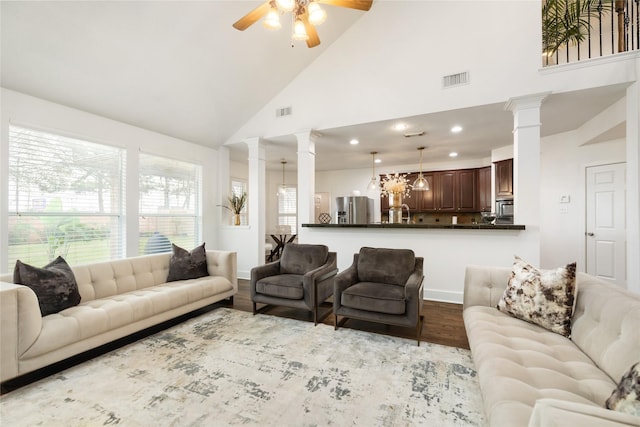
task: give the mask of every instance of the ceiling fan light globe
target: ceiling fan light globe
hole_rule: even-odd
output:
[[[290,12],[294,9],[295,5],[295,0],[276,0],[277,7],[281,10],[285,12]]]
[[[293,30],[292,38],[295,40],[300,40],[304,41],[308,39],[309,37],[306,31],[304,24],[301,19],[296,19]]]
[[[309,22],[314,25],[320,25],[326,21],[327,15],[326,11],[320,7],[318,3],[313,2],[308,5]]]
[[[430,187],[428,182],[421,173],[420,173],[418,177],[414,182],[412,186],[413,190],[420,191],[429,191]]]
[[[263,22],[264,27],[270,30],[279,30],[282,26],[280,22],[280,17],[278,11],[275,9],[271,9],[267,14]]]

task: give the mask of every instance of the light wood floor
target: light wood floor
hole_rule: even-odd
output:
[[[20,388],[28,384],[133,342],[189,319],[220,307],[231,307],[235,309],[252,312],[252,303],[250,299],[249,280],[239,280],[239,291],[234,297],[232,306],[229,300],[225,300],[144,330],[94,349],[85,352],[18,378],[0,384],[0,394],[4,394]],[[464,348],[469,348],[462,318],[462,306],[457,304],[424,301],[423,312],[425,316],[421,341]],[[350,319],[343,327],[415,339],[415,329],[396,327]],[[311,313],[307,311],[274,306],[264,313],[268,315],[274,315],[313,322]],[[329,315],[323,323],[334,326],[333,315]]]
[[[468,349],[469,346],[462,318],[462,305],[424,300],[423,308],[424,320],[422,334],[422,341]],[[409,338],[415,338],[415,329],[397,327],[350,319],[344,327]],[[249,289],[249,281],[240,279],[239,284],[239,290],[234,299],[233,308],[251,312],[252,306]],[[274,306],[264,314],[275,315],[313,322],[311,313],[303,310]],[[332,314],[324,320],[325,324],[334,326],[334,318]]]

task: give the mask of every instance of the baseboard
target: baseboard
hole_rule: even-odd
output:
[[[249,280],[250,280],[251,276],[250,275],[250,271],[238,271],[237,273],[238,279]]]
[[[423,295],[423,299],[428,300],[450,303],[461,304],[463,303],[463,293],[459,292],[445,291],[433,289],[424,289]]]

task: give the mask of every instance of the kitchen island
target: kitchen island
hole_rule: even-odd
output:
[[[416,255],[424,258],[424,299],[458,303],[462,303],[465,267],[471,265],[511,267],[515,254],[535,265],[539,265],[539,227],[532,225],[504,224],[485,224],[417,223],[403,224],[373,223],[371,224],[303,224],[299,229],[298,239],[299,243],[324,244],[337,253],[338,269],[342,271],[349,267],[353,260],[353,254],[358,253],[362,246],[412,249]]]
[[[493,230],[525,230],[525,225],[509,224],[437,224],[415,223],[404,223],[400,224],[394,223],[371,223],[369,224],[302,224],[302,227],[315,228],[363,228],[378,229],[382,228],[401,229],[462,229]]]

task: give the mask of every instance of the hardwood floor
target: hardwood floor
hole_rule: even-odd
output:
[[[424,300],[423,313],[425,317],[422,332],[422,341],[468,349],[469,346],[462,318],[462,305]],[[350,319],[343,327],[409,338],[413,339],[415,335],[415,329],[397,327]],[[239,279],[239,290],[234,299],[233,308],[240,310],[252,312],[252,304],[249,292],[249,281]],[[264,313],[308,321],[314,321],[310,312],[278,306],[273,306]],[[323,323],[334,326],[334,318],[330,314]]]
[[[12,380],[0,384],[0,394],[4,394],[98,356],[185,321],[190,318],[204,314],[209,311],[221,307],[231,307],[229,300],[225,300],[144,330],[46,367]],[[469,349],[462,318],[462,305],[429,301],[424,301],[423,312],[425,316],[421,341]],[[415,329],[397,327],[350,319],[343,327],[414,339],[415,335]],[[249,281],[239,279],[239,291],[234,297],[232,308],[245,311],[252,312],[252,303],[250,299]],[[284,307],[274,306],[265,311],[266,315],[275,315],[313,322],[310,312]],[[333,326],[334,320],[332,315],[326,318],[324,323]]]

